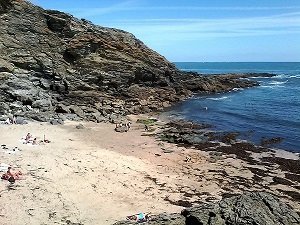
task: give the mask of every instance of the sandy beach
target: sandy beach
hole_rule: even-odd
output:
[[[216,201],[227,195],[252,190],[261,190],[268,186],[267,190],[271,191],[280,196],[278,189],[296,191],[291,185],[272,184],[272,178],[268,176],[262,178],[261,182],[255,182],[255,176],[248,167],[255,167],[237,158],[233,155],[225,155],[214,161],[209,153],[193,149],[189,149],[160,141],[144,130],[144,125],[136,123],[138,116],[131,116],[132,126],[129,132],[119,133],[114,131],[115,124],[103,123],[81,122],[85,129],[77,129],[78,122],[67,121],[64,125],[55,126],[45,123],[31,122],[27,125],[1,125],[0,134],[0,144],[5,144],[8,150],[18,147],[19,151],[13,152],[0,149],[0,163],[10,164],[14,170],[19,170],[23,173],[22,180],[17,180],[13,185],[4,180],[0,180],[0,215],[1,225],[76,224],[112,224],[119,220],[123,220],[129,215],[141,212],[146,212],[154,214],[165,212],[179,212],[184,208],[203,202]],[[20,140],[29,132],[39,140],[45,135],[51,142],[35,146],[24,144]],[[265,168],[257,166],[261,170],[272,170],[273,176],[284,177],[284,173],[276,168]],[[300,210],[300,205],[287,196],[283,196],[282,200],[293,206],[296,210]],[[286,157],[295,158],[295,154],[289,153]]]

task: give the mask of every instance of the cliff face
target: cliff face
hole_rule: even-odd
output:
[[[100,121],[112,114],[123,115],[133,113],[147,112],[160,109],[172,103],[187,97],[194,91],[222,91],[238,86],[253,86],[251,82],[241,81],[229,82],[224,78],[213,79],[201,78],[191,74],[185,75],[178,71],[173,64],[169,62],[163,57],[146,46],[131,34],[124,31],[97,26],[85,20],[80,20],[61,12],[43,9],[23,0],[0,0],[0,115],[12,114],[29,117],[44,121],[58,113],[73,114],[89,120]]]

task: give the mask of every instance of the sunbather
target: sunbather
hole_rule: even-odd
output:
[[[1,179],[7,180],[12,183],[16,182],[14,181],[16,180],[20,180],[21,178],[20,176],[23,174],[20,171],[14,172],[13,173],[11,167],[8,167],[8,169],[6,173],[2,175]]]

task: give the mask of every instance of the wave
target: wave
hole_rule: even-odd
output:
[[[262,77],[258,76],[260,77],[249,77],[249,79],[271,79],[273,77]],[[276,77],[277,77],[277,76],[276,75]]]
[[[279,74],[272,78],[283,79],[295,78],[299,79],[300,78],[300,74],[297,73],[299,72],[295,73],[290,74],[292,73],[284,74]]]
[[[259,87],[265,88],[269,88],[273,89],[278,88],[282,88],[286,86],[280,85],[262,85]]]
[[[284,78],[287,78],[287,74],[278,74],[274,77],[273,78],[281,79]]]
[[[300,74],[298,75],[292,75],[289,77],[287,78],[293,78],[300,79]]]
[[[216,101],[221,100],[227,99],[229,97],[227,96],[221,96],[223,97],[215,98],[206,98],[208,99]]]
[[[268,84],[273,85],[277,85],[284,84],[288,82],[288,80],[284,81],[272,81]]]
[[[232,91],[239,91],[244,90],[244,88],[233,88]]]

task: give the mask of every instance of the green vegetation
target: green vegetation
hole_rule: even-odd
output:
[[[150,126],[151,125],[155,125],[153,124],[159,120],[155,119],[151,118],[152,119],[139,119],[138,118],[137,123],[139,123]]]

